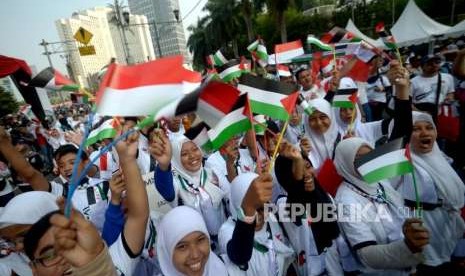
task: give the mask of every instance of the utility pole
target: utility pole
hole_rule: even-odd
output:
[[[456,0],[453,0],[452,3],[451,12],[450,25],[453,25],[454,21],[454,17],[456,2]]]
[[[395,20],[395,0],[392,0],[392,20],[391,27],[394,26]]]
[[[42,42],[39,45],[44,47],[44,52],[43,54],[47,56],[48,61],[51,68],[54,68],[52,63],[50,55],[52,54],[52,53],[48,51],[48,45],[50,44],[43,39],[42,38]],[[64,98],[62,93],[64,92],[60,91],[58,93],[60,97],[62,103],[64,103]]]

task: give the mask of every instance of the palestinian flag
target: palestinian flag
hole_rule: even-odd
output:
[[[214,54],[209,56],[209,58],[211,62],[214,66],[222,66],[226,64],[227,63],[227,59],[224,56],[220,50],[216,50],[218,51]]]
[[[404,147],[404,142],[402,137],[393,141],[378,147],[369,153],[360,157],[354,161],[354,164],[359,173],[368,184],[376,183],[382,180],[391,178],[413,172],[413,166],[408,157],[409,152]]]
[[[196,113],[208,126],[213,127],[215,126],[229,113],[236,102],[241,92],[233,86],[228,84],[216,81],[211,81],[204,87],[202,93],[200,93],[198,101],[197,109]]]
[[[384,22],[380,22],[376,25],[375,30],[376,32],[382,40],[388,49],[396,49],[397,47],[394,37],[388,33],[385,29]]]
[[[210,139],[212,145],[212,149],[215,150],[219,149],[224,143],[234,136],[241,133],[251,129],[252,126],[250,121],[246,114],[247,102],[248,101],[247,94],[241,94],[237,99],[230,112],[225,116],[213,127],[208,131],[208,135]]]
[[[340,43],[358,42],[362,40],[361,38],[357,37],[353,34],[342,28],[336,26],[327,33],[326,34],[322,36],[320,40],[325,43],[331,44]]]
[[[266,47],[261,39],[257,39],[257,40],[250,44],[247,48],[247,50],[251,53],[253,58],[258,62],[260,66],[265,67],[268,63],[268,55]]]
[[[210,128],[208,125],[203,122],[202,122],[190,128],[190,129],[185,132],[184,137],[185,136],[193,142],[200,148],[204,151],[208,152],[212,150],[212,145],[208,135],[208,131]]]
[[[190,113],[197,111],[199,98],[206,86],[208,86],[208,83],[206,83],[202,86],[201,86],[191,93],[184,95],[184,96],[169,103],[165,106],[160,108],[156,113],[146,117],[143,121],[138,124],[136,128],[140,129],[141,128],[148,126],[155,122],[159,121],[161,119],[168,119],[184,115]]]
[[[291,59],[304,54],[304,51],[302,43],[299,39],[295,41],[289,42],[288,43],[280,44],[275,45],[275,55],[276,63],[280,64],[285,63],[290,63]]]
[[[219,69],[219,77],[225,82],[230,82],[235,79],[240,77],[242,74],[245,68],[243,64],[237,60],[236,61],[235,59],[230,61],[220,68]]]
[[[100,141],[104,139],[110,138],[114,138],[116,136],[117,132],[117,127],[119,126],[119,122],[115,119],[110,119],[105,121],[99,126],[90,132],[88,138],[85,143],[86,148],[87,147]]]
[[[308,36],[307,39],[307,43],[311,45],[314,45],[320,49],[324,51],[333,51],[334,48],[330,45],[321,41],[313,36]]]
[[[315,108],[309,105],[308,101],[305,99],[303,95],[299,93],[298,99],[297,100],[297,104],[300,109],[306,114],[309,116],[315,111]]]
[[[249,75],[245,75],[240,78],[238,88],[243,93],[247,93],[249,97],[252,112],[255,114],[260,114],[265,115],[277,120],[287,120],[295,106],[298,95],[298,89],[296,85],[267,79],[260,77]]]
[[[292,76],[292,75],[288,66],[280,64],[277,65],[277,70],[280,77],[288,77]]]
[[[339,89],[336,93],[333,99],[332,104],[333,107],[344,108],[354,108],[358,100],[357,93],[358,89]]]
[[[240,65],[239,67],[242,71],[242,73],[250,73],[251,71],[251,64],[250,60],[248,60],[243,56],[242,55],[240,61]]]
[[[59,72],[51,67],[48,67],[40,72],[35,76],[31,80],[28,85],[30,86],[48,89],[54,90],[58,90],[75,91],[79,90],[79,86],[75,84],[69,79]]]
[[[200,85],[201,79],[201,75],[196,72],[188,70],[183,67],[183,56],[173,56],[131,66],[118,65],[114,63],[110,65],[106,74],[102,81],[96,97],[97,109],[97,113],[101,115],[118,116],[140,116],[157,114],[161,109],[174,102],[184,97],[184,95],[194,90]]]

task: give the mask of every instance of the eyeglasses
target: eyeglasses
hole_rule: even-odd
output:
[[[57,255],[56,251],[52,248],[48,250],[39,257],[34,259],[32,262],[35,264],[40,263],[42,266],[47,267],[51,267],[59,263],[63,258],[62,256],[58,255]]]

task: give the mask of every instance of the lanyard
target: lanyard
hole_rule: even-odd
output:
[[[268,245],[264,245],[254,240],[253,247],[255,249],[261,253],[266,254],[264,253],[268,253],[269,268],[268,266],[268,268],[270,272],[270,275],[278,276],[279,274],[279,266],[277,262],[277,255],[274,249],[273,242],[273,236],[271,230],[270,224],[268,223],[267,222],[266,229],[268,237],[267,244]]]

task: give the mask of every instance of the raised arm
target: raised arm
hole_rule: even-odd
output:
[[[173,184],[173,178],[170,165],[172,154],[171,145],[169,140],[165,133],[161,130],[156,130],[154,134],[152,135],[149,149],[151,155],[157,162],[157,166],[155,174],[155,187],[165,200],[172,202],[175,198],[175,192]]]
[[[12,168],[16,171],[18,175],[22,177],[26,183],[29,183],[34,190],[39,191],[49,191],[50,185],[44,175],[32,167],[32,166],[14,147],[11,143],[10,139],[8,134],[2,126],[0,126],[0,152],[8,161]]]
[[[130,250],[132,251],[133,255],[139,255],[143,247],[145,239],[146,226],[149,214],[149,208],[147,194],[136,160],[138,145],[137,141],[139,137],[134,137],[120,142],[115,146],[118,154],[126,186],[127,197],[126,197],[128,209],[127,214],[127,219],[123,229],[124,237]]]

